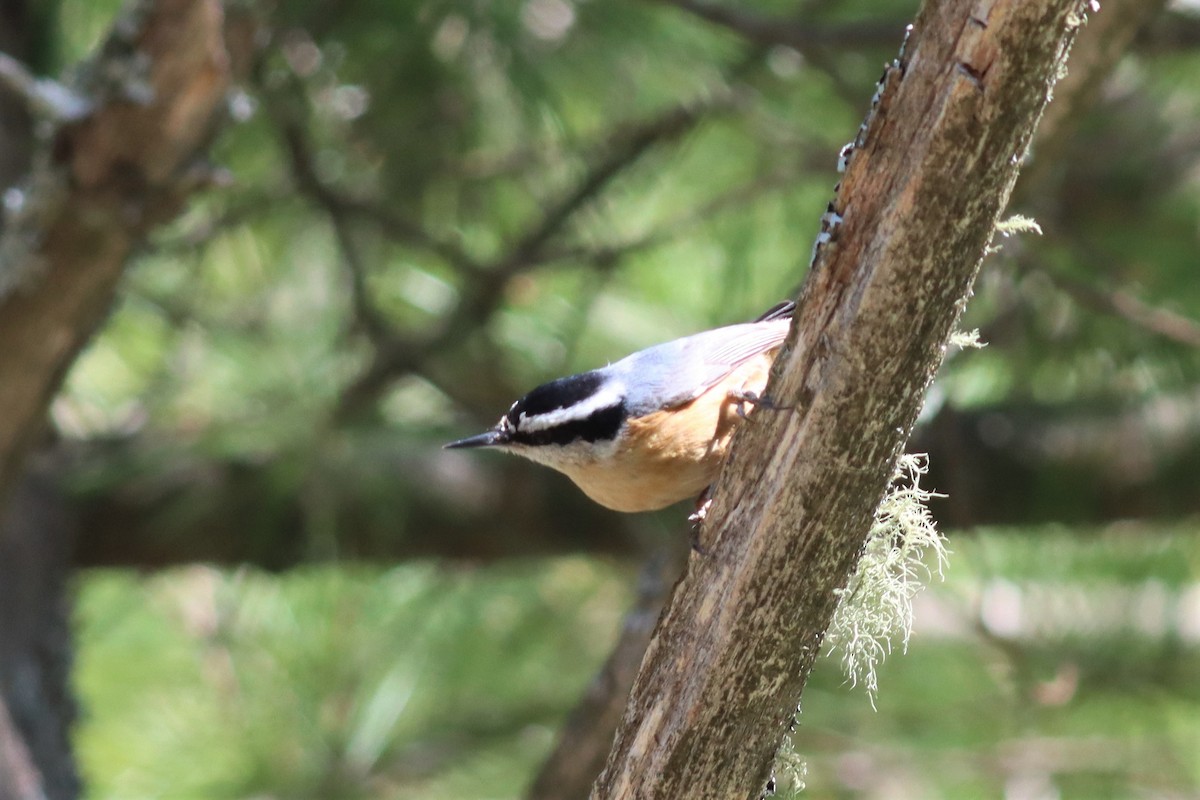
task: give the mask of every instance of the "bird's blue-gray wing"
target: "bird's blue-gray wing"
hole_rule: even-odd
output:
[[[696,334],[643,350],[611,365],[608,369],[619,375],[626,388],[626,396],[630,414],[637,416],[688,403],[719,382],[751,358],[780,346],[787,334],[791,320],[784,319],[734,325]]]

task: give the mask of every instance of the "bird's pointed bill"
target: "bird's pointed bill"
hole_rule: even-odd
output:
[[[489,431],[444,445],[444,449],[461,449],[476,448],[500,446],[509,443],[511,437],[502,431],[494,429]]]

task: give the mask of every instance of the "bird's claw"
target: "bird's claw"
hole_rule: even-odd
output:
[[[786,410],[791,407],[780,406],[766,396],[747,390],[731,390],[728,394],[729,399],[736,403],[735,410],[739,417],[748,420],[747,404],[763,408],[767,410]]]

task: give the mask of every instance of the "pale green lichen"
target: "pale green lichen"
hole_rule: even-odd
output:
[[[1042,235],[1043,231],[1038,223],[1033,218],[1018,214],[1015,214],[995,224],[995,233],[1006,238],[1021,234],[1029,234]],[[985,249],[985,254],[990,255],[998,252],[1002,249],[1000,245],[992,244]]]
[[[851,685],[864,685],[873,708],[878,688],[878,668],[898,642],[905,651],[913,628],[913,599],[935,575],[941,579],[948,552],[927,505],[930,498],[945,496],[920,487],[920,477],[927,473],[928,457],[922,454],[904,454],[898,462],[893,479],[877,511],[857,569],[845,588],[839,591],[840,600],[825,637],[828,654],[840,653],[842,669]],[[791,732],[787,734],[775,756],[771,782],[762,797],[795,799],[803,794],[808,763],[795,749]],[[980,346],[977,331],[955,334],[963,339],[959,346]]]
[[[1027,233],[1042,235],[1043,232],[1039,224],[1032,218],[1019,214],[1015,214],[996,224],[996,232],[1006,237],[1018,234]]]
[[[829,654],[839,653],[844,674],[851,685],[864,685],[873,706],[878,689],[877,669],[898,642],[902,650],[907,648],[913,624],[913,599],[935,574],[940,580],[947,555],[944,539],[938,531],[926,503],[938,493],[919,487],[920,478],[927,470],[927,456],[906,454],[899,460],[893,481],[877,511],[857,569],[846,587],[839,591],[840,601],[826,636]]]
[[[770,797],[776,800],[798,800],[806,787],[807,769],[807,760],[795,749],[792,735],[788,733],[776,755],[772,771],[772,782],[769,786],[768,793],[764,793],[764,797]]]
[[[980,339],[980,332],[977,328],[969,331],[956,331],[949,336],[948,345],[963,349],[971,348],[982,349],[988,345]]]

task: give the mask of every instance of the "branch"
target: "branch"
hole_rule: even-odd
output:
[[[1200,16],[1192,11],[1174,9],[1161,14],[1152,26],[1147,27],[1140,35],[1137,42],[1140,51],[1153,55],[1163,53],[1167,54],[1185,50],[1190,50],[1200,46]]]
[[[1056,405],[1002,404],[959,410],[947,404],[913,437],[911,450],[930,454],[929,483],[950,495],[934,507],[943,526],[955,529],[982,525],[1105,524],[1125,519],[1176,519],[1200,513],[1200,498],[1190,477],[1200,459],[1200,397],[1195,393],[1158,395],[1132,407],[1063,410]],[[339,522],[332,552],[368,562],[389,563],[419,558],[489,560],[503,557],[580,553],[636,558],[641,524],[636,516],[616,515],[562,488],[560,475],[521,462],[502,465],[448,459],[438,443],[399,437],[355,454],[350,464],[323,465],[324,497]],[[63,505],[87,531],[74,552],[76,567],[110,566],[146,570],[196,562],[242,564],[273,570],[315,558],[296,535],[310,528],[302,488],[282,477],[290,474],[284,457],[253,460],[205,459],[144,432],[125,439],[60,443],[52,453],[54,483],[66,487]],[[1077,486],[1066,500],[1031,491],[1044,486]],[[624,702],[629,683],[614,688]]]
[[[802,52],[818,47],[832,50],[874,47],[892,47],[903,34],[906,22],[870,20],[843,24],[824,24],[805,18],[783,18],[758,14],[731,4],[723,4],[698,0],[656,0],[736,33],[754,43],[766,46],[780,46],[791,47]]]
[[[278,101],[270,102],[270,90],[260,85],[260,90],[268,99],[267,107],[275,121],[292,164],[292,174],[298,188],[334,217],[342,218],[359,217],[376,225],[384,236],[399,243],[435,254],[464,273],[475,273],[481,268],[466,252],[451,242],[437,237],[417,223],[378,203],[346,193],[322,180],[317,173],[310,143],[304,126]],[[295,94],[304,99],[307,115],[307,100],[304,86],[296,80],[291,85]]]
[[[1184,513],[1195,504],[1179,495],[1151,500],[1154,485],[1164,485],[1166,467],[1152,470],[1126,468],[1126,460],[1114,459],[1114,453],[1131,453],[1128,441],[1158,441],[1152,409],[1135,421],[1108,416],[1078,433],[1055,430],[1057,437],[1085,438],[1096,450],[1075,453],[1069,463],[1061,463],[1035,445],[1045,435],[1050,414],[1044,409],[979,408],[967,413],[946,406],[928,426],[918,432],[912,450],[931,455],[931,484],[948,490],[949,498],[934,504],[940,521],[958,529],[984,524],[1025,524],[1052,519],[1100,521],[1136,509],[1138,514]],[[1144,4],[1139,0],[1110,0],[1099,20],[1091,21],[1072,50],[1068,79],[1055,86],[1056,101],[1079,111],[1096,100],[1095,89],[1112,70],[1134,32],[1153,16],[1157,2]],[[1047,190],[1039,178],[1051,172],[1037,169],[1068,146],[1076,121],[1058,113],[1052,126],[1044,118],[1036,133],[1034,175],[1023,173],[1016,189],[1029,198]],[[1028,487],[1057,481],[1092,487],[1068,509],[1046,508],[1021,501]],[[654,245],[689,224],[686,218],[639,239],[590,251],[567,251],[557,254],[563,258],[611,258]],[[1166,461],[1186,463],[1200,445],[1197,430],[1174,431],[1172,439],[1181,449]],[[592,738],[611,737],[614,723],[605,715],[595,715]],[[998,441],[981,433],[987,425],[994,426],[1010,426],[1013,433]],[[607,685],[616,702],[628,697],[631,683]],[[1097,432],[1119,433],[1120,441],[1113,443]],[[775,32],[776,25],[763,19],[761,26]],[[1142,450],[1137,450],[1140,465],[1144,463]],[[590,696],[584,704],[597,705]]]
[[[291,160],[293,176],[301,192],[311,198],[329,217],[350,285],[350,294],[354,321],[372,342],[378,343],[396,335],[390,323],[376,305],[367,285],[367,270],[350,229],[347,207],[339,196],[318,177],[312,152],[304,129],[294,119],[279,120],[281,134]]]
[[[817,48],[842,51],[893,46],[905,22],[882,20],[866,20],[848,23],[824,23],[804,17],[780,17],[760,14],[738,7],[733,3],[717,3],[704,0],[655,0],[738,34],[750,42],[765,46],[787,46],[802,52]],[[1144,20],[1155,19],[1154,24],[1137,31],[1136,44],[1139,52],[1151,55],[1166,54],[1193,49],[1200,44],[1200,16],[1185,10],[1162,11],[1167,4],[1161,0],[1148,0],[1143,4]],[[1122,16],[1123,12],[1113,11],[1119,4],[1130,5],[1124,0],[1111,0],[1103,5],[1103,15],[1097,15],[1097,19]]]
[[[0,798],[7,800],[46,800],[40,773],[35,764],[23,738],[13,721],[4,697],[0,694]]]
[[[322,526],[335,519],[336,553],[342,558],[387,563],[424,558],[461,559],[484,563],[501,558],[585,553],[632,558],[640,552],[638,520],[602,509],[582,496],[562,491],[562,477],[533,466],[474,465],[447,456],[438,442],[419,443],[406,436],[380,441],[379,446],[357,451],[347,462],[328,455],[312,467],[322,480]],[[54,448],[55,483],[72,488],[62,504],[87,532],[73,550],[74,567],[122,566],[150,570],[192,563],[243,564],[274,571],[315,560],[314,549],[304,537],[313,527],[311,494],[284,457],[263,459],[199,459],[176,444],[144,433],[129,438],[61,443]]]
[[[1192,347],[1200,347],[1200,322],[1169,310],[1150,305],[1131,293],[1120,289],[1102,289],[1062,275],[1044,271],[1043,275],[1056,287],[1084,307],[1122,319],[1144,330],[1170,341]]]
[[[277,210],[279,206],[294,197],[294,190],[273,189],[241,193],[236,200],[225,207],[193,223],[186,229],[173,234],[169,238],[161,237],[147,246],[147,250],[159,255],[183,258],[190,255],[195,255],[215,238],[239,227],[251,224],[263,216]],[[220,188],[229,188],[223,184]]]
[[[886,73],[875,105],[862,129],[818,243],[789,340],[780,355],[767,393],[777,410],[760,409],[752,425],[742,426],[718,484],[703,536],[707,554],[693,558],[653,637],[605,769],[593,789],[592,798],[756,797],[762,791],[837,602],[837,593],[852,572],[870,524],[989,241],[1085,7],[1079,0],[1005,0],[969,6],[950,0],[931,0],[921,9],[908,50]]]
[[[438,237],[386,206],[355,197],[334,194],[335,199],[345,214],[357,217],[373,223],[383,236],[395,242],[425,250],[438,256],[465,275],[475,274],[481,270],[480,265],[465,251],[452,242]]]
[[[55,81],[37,78],[21,63],[7,54],[0,52],[0,85],[20,97],[32,115],[58,123],[76,122],[91,114],[95,106],[90,99]]]
[[[528,800],[574,800],[584,796],[604,764],[631,685],[650,639],[657,619],[675,581],[685,565],[687,541],[682,537],[647,561],[639,580],[638,595],[634,606],[626,615],[620,636],[608,659],[562,728],[554,750],[542,765],[527,794]]]
[[[545,262],[550,253],[548,247],[580,210],[601,193],[616,177],[634,164],[654,146],[678,139],[713,112],[731,107],[735,99],[727,94],[717,93],[715,97],[699,102],[677,106],[609,141],[604,152],[580,181],[551,203],[541,218],[509,248],[508,252],[491,264],[480,267],[472,277],[455,309],[442,320],[437,330],[420,340],[397,337],[378,346],[372,360],[360,375],[345,388],[333,415],[335,421],[351,418],[372,402],[399,375],[418,370],[432,358],[480,328],[501,305],[506,284],[516,276]]]
[[[731,211],[738,211],[767,195],[793,187],[797,179],[797,174],[776,170],[771,170],[670,219],[638,237],[607,243],[576,245],[550,249],[545,254],[546,262],[569,261],[588,263],[609,271],[615,262],[630,255],[668,244],[686,235],[694,228]],[[823,159],[805,165],[805,169],[832,171],[828,150],[822,148]]]
[[[629,131],[622,131],[608,143],[606,150],[577,184],[548,206],[540,221],[516,241],[507,254],[481,273],[471,287],[471,291],[442,327],[452,337],[457,330],[470,327],[470,323],[487,317],[499,306],[504,286],[516,275],[541,262],[548,244],[559,235],[576,213],[597,196],[620,174],[641,159],[652,147],[679,139],[712,112],[731,108],[736,98],[728,92],[717,92],[703,100],[674,107]]]
[[[506,280],[539,255],[547,243],[560,232],[577,211],[603,191],[616,176],[635,163],[654,146],[678,139],[712,111],[729,107],[735,98],[726,93],[718,93],[715,97],[669,109],[658,117],[620,135],[577,185],[551,204],[539,223],[518,240],[508,256],[490,272],[494,280]]]

